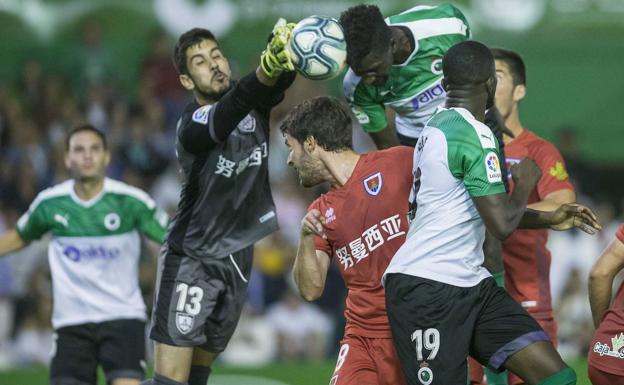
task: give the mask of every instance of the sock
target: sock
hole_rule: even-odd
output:
[[[154,373],[153,378],[153,385],[185,385],[189,384],[186,382],[182,383],[174,380],[170,378],[164,376],[157,373]]]
[[[191,367],[188,385],[206,385],[211,372],[211,368],[207,366],[195,365]]]
[[[507,378],[508,380],[508,373],[506,370],[500,373],[498,373],[493,370],[486,367],[484,367],[485,374],[487,379],[487,384],[490,385],[507,385],[508,383]]]
[[[576,373],[572,369],[568,367],[553,375],[539,382],[538,385],[577,385],[577,380]]]
[[[496,282],[498,286],[504,288],[504,271],[503,271],[496,273],[492,274],[492,275]]]

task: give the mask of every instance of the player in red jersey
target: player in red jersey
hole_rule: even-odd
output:
[[[619,228],[614,239],[593,266],[589,280],[589,297],[594,323],[597,328],[589,350],[588,359],[588,374],[593,385],[624,385],[624,282],[620,285],[617,294],[609,308],[614,278],[624,267],[624,223]]]
[[[386,312],[384,293],[381,278],[393,255],[404,242],[408,226],[407,220],[408,200],[411,189],[413,148],[401,146],[359,155],[352,150],[351,131],[352,121],[348,109],[337,100],[329,97],[320,97],[303,102],[292,111],[281,126],[289,151],[288,164],[297,170],[302,186],[311,187],[327,181],[332,188],[313,202],[302,222],[301,237],[293,272],[300,293],[307,301],[315,300],[322,294],[328,269],[333,257],[349,290],[345,313],[347,323],[331,385],[400,385],[406,383],[392,340]]]
[[[528,208],[544,211],[553,211],[563,204],[575,202],[576,197],[573,185],[570,183],[562,156],[554,145],[523,127],[519,115],[519,103],[526,95],[526,72],[523,60],[516,52],[496,48],[491,50],[495,58],[498,83],[495,96],[495,103],[503,118],[506,126],[516,137],[504,136],[505,147],[504,151],[508,168],[527,157],[534,160],[542,170],[542,176],[533,192],[529,195]],[[553,317],[550,289],[550,273],[551,255],[547,247],[548,229],[533,230],[519,229],[503,242],[503,260],[505,271],[505,288],[515,300],[537,320],[556,346],[557,325]],[[471,360],[471,384],[480,384],[483,376],[479,365]],[[508,383],[512,385],[523,384],[522,380],[510,373]],[[509,176],[510,192],[514,189],[513,180]]]

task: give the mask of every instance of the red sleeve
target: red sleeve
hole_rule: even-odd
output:
[[[556,147],[552,144],[543,140],[540,146],[534,157],[542,172],[542,176],[537,186],[537,190],[540,200],[544,199],[547,195],[555,191],[566,189],[574,191],[574,187],[570,182],[565,163],[562,156]]]
[[[622,242],[624,243],[624,224],[622,224],[618,229],[616,232],[616,238]]]
[[[330,244],[327,240],[318,236],[314,236],[314,242],[316,250],[323,251],[331,257],[333,252]],[[308,208],[308,212],[313,209],[317,209],[322,213],[320,201],[320,198],[314,201]]]

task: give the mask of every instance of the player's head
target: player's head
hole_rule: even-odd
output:
[[[468,92],[472,98],[477,95],[483,95],[487,96],[486,108],[493,106],[496,87],[496,78],[494,58],[489,48],[481,43],[474,41],[465,41],[452,46],[446,53],[443,58],[442,67],[444,76],[443,83],[444,87],[448,92],[452,90],[460,90]]]
[[[110,156],[105,135],[99,130],[91,125],[85,124],[73,128],[66,137],[66,143],[65,164],[75,180],[82,181],[97,180],[103,178],[107,167],[110,161]]]
[[[526,70],[524,62],[519,54],[509,50],[494,47],[491,51],[495,59],[497,82],[497,86],[495,100],[496,105],[503,118],[507,119],[513,112],[517,113],[517,103],[524,98],[526,94]]]
[[[219,100],[222,95],[229,89],[231,81],[231,70],[228,61],[223,54],[215,37],[209,30],[200,28],[193,28],[180,36],[174,50],[174,63],[179,75],[180,81],[183,87],[200,95],[205,99],[213,101]]]
[[[349,8],[340,15],[340,23],[344,31],[347,48],[347,62],[356,75],[361,76],[363,81],[368,84],[381,85],[385,84],[388,78],[393,61],[393,53],[394,43],[390,27],[386,24],[378,7],[374,5],[366,5],[362,4]]]
[[[326,169],[322,159],[324,154],[328,152],[339,152],[352,149],[352,121],[349,111],[337,98],[323,96],[303,101],[289,113],[280,127],[285,139],[289,152],[287,163],[298,171],[301,184],[305,187],[311,187],[325,181]]]

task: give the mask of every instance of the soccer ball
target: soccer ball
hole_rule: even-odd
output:
[[[338,76],[346,64],[346,44],[342,28],[336,19],[314,15],[301,20],[293,29],[289,49],[293,63],[298,72],[308,79],[317,80],[329,79]]]

